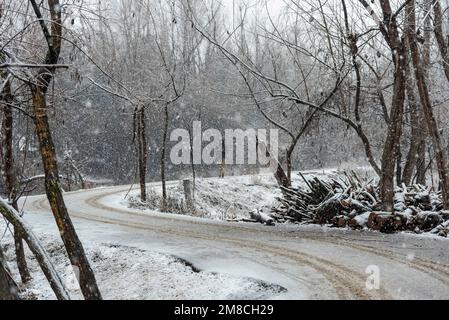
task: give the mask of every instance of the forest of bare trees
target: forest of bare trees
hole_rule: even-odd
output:
[[[449,148],[448,144],[449,96],[449,2],[445,0],[287,0],[283,1],[247,0],[132,0],[99,1],[57,0],[0,0],[0,46],[1,192],[0,213],[13,228],[16,260],[22,283],[31,281],[24,250],[31,249],[58,299],[70,299],[63,284],[41,244],[23,218],[19,200],[29,195],[45,191],[70,262],[77,274],[84,299],[101,299],[102,295],[64,200],[64,191],[80,189],[102,181],[112,184],[137,183],[140,187],[140,199],[145,202],[148,193],[146,182],[162,180],[163,198],[167,200],[166,181],[191,176],[218,176],[217,166],[173,166],[169,161],[170,133],[174,128],[192,129],[193,122],[199,120],[209,128],[275,128],[280,130],[281,144],[279,162],[285,174],[280,183],[284,188],[291,185],[293,171],[315,168],[355,166],[369,167],[376,177],[383,211],[393,212],[396,186],[422,184],[441,192],[443,207],[449,211]],[[19,283],[12,278],[0,245],[0,298],[17,299]],[[235,175],[251,173],[258,168],[236,167],[227,172]]]

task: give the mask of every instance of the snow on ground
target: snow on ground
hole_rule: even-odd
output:
[[[285,291],[282,287],[257,280],[226,274],[203,272],[174,256],[159,253],[113,243],[104,243],[100,244],[84,241],[87,254],[96,275],[99,286],[104,298],[117,300],[186,299],[270,299]],[[60,239],[52,236],[41,236],[40,238],[73,299],[81,299],[82,297],[78,287],[75,274],[66,255],[64,247]],[[54,295],[31,252],[27,250],[27,258],[33,279],[24,289],[23,297],[27,299],[39,299],[44,300],[55,299]],[[9,264],[16,282],[20,279],[14,258],[14,248],[12,238],[4,222],[0,222],[3,237],[0,243],[4,247]]]
[[[272,173],[266,173],[257,175],[220,178],[211,178],[197,179],[195,183],[195,210],[186,208],[182,180],[176,183],[168,183],[167,190],[169,207],[166,212],[225,221],[251,218],[249,214],[252,210],[257,209],[266,213],[270,213],[272,208],[279,204],[276,198],[282,195],[280,190]],[[114,204],[140,210],[143,213],[149,213],[160,212],[160,205],[162,194],[161,186],[155,187],[151,185],[148,188],[148,203],[140,202],[139,190],[132,191],[129,195],[123,194],[121,199],[115,199]],[[322,169],[310,171],[304,171],[303,175],[310,179],[314,176],[327,177],[337,173],[337,169]],[[292,187],[304,187],[304,182],[298,172],[292,172]],[[369,168],[358,168],[357,172],[361,178],[366,178],[372,175]]]
[[[250,218],[249,212],[255,209],[259,209],[268,213],[276,203],[276,198],[282,195],[272,175],[258,175],[256,176],[230,177],[223,179],[213,178],[201,179],[197,179],[195,183],[195,210],[182,209],[185,202],[185,198],[182,183],[182,181],[167,186],[167,191],[171,207],[177,208],[174,210],[168,210],[172,213],[180,213],[217,220],[230,220],[242,218]],[[148,191],[149,197],[148,203],[144,204],[140,203],[138,195],[139,191],[132,191],[127,201],[122,201],[122,205],[129,206],[143,210],[147,209],[159,211],[161,195],[162,191],[160,186],[156,187],[150,186]]]
[[[167,188],[169,206],[161,210],[162,188],[151,183],[148,188],[148,202],[144,203],[140,201],[139,190],[134,190],[128,195],[114,195],[116,199],[112,202],[119,206],[128,208],[144,214],[161,214],[161,212],[224,221],[246,221],[251,218],[250,212],[256,209],[270,215],[272,208],[281,205],[276,198],[283,197],[272,173],[266,173],[249,176],[227,177],[223,179],[213,178],[197,179],[195,186],[195,209],[186,206],[182,180],[168,183]],[[348,165],[342,165],[341,167],[309,171],[297,172],[292,172],[292,183],[294,188],[307,188],[304,178],[309,180],[316,176],[322,179],[332,178],[337,179],[342,176],[344,172],[356,174],[361,181],[368,181],[372,182],[376,180],[376,175],[370,167],[352,167]],[[370,213],[366,213],[356,218],[358,225],[366,227]],[[400,212],[404,208],[397,208]]]
[[[146,210],[128,209],[124,197],[130,186],[121,186],[66,194],[66,199],[69,209],[73,215],[77,231],[81,238],[94,268],[103,296],[108,299],[277,299],[281,298],[306,299],[320,297],[333,300],[338,296],[326,279],[335,279],[327,274],[322,274],[307,264],[298,263],[296,258],[289,258],[291,250],[297,251],[300,258],[305,253],[331,262],[324,270],[338,264],[363,274],[367,264],[379,265],[386,271],[383,283],[388,283],[392,291],[403,287],[404,278],[413,280],[405,282],[416,296],[428,298],[438,296],[433,285],[424,285],[431,289],[424,292],[420,286],[423,275],[409,266],[400,263],[404,258],[408,263],[415,258],[423,258],[447,265],[447,243],[437,239],[411,237],[403,234],[387,235],[369,231],[356,231],[312,225],[305,226],[284,224],[272,227],[250,224],[234,228],[237,224],[188,216],[172,215]],[[42,206],[42,197],[30,197],[25,218],[35,229],[36,234],[42,239],[52,259],[75,298],[80,298],[73,272],[64,253],[54,221],[47,207]],[[28,254],[30,265],[35,279],[26,292],[27,296],[50,300],[53,296],[34,259]],[[231,188],[236,184],[260,186],[260,182],[254,184],[251,177],[215,179],[213,186]],[[12,259],[12,240],[8,231],[2,239],[4,225],[0,219],[0,243],[8,248],[8,257]],[[375,243],[382,254],[378,255],[362,248],[369,243]],[[288,250],[278,255],[264,250],[273,245],[278,252],[280,244]],[[96,217],[121,221],[125,224],[110,224],[97,221]],[[347,239],[349,243],[362,244],[360,249],[342,244],[339,239]],[[396,252],[399,258],[385,261],[384,253]],[[204,271],[199,272],[175,256],[181,257]],[[261,247],[252,244],[242,245],[256,237]],[[270,175],[260,177],[268,184],[274,183]],[[14,277],[18,279],[15,263],[10,260],[10,266],[14,268]],[[317,236],[319,240],[307,240],[309,235]],[[170,186],[176,187],[179,182],[170,182]],[[322,175],[321,171],[307,174]],[[127,225],[128,218],[133,224]],[[133,225],[146,227],[141,229]]]
[[[204,272],[199,270],[173,255],[150,251],[132,244],[127,246],[110,236],[99,231],[99,237],[104,240],[83,239],[86,251],[94,269],[100,289],[105,299],[259,299],[275,298],[285,291],[282,287],[258,280],[226,273]],[[277,202],[275,198],[281,194],[271,173],[254,176],[197,179],[195,193],[196,216],[217,220],[248,218],[250,210],[259,209],[268,212]],[[60,239],[55,232],[40,232],[39,235],[48,251],[52,261],[64,280],[73,298],[77,299],[81,298],[74,274]],[[27,256],[34,280],[25,289],[24,296],[33,299],[55,299],[53,294],[31,253],[27,251]],[[14,259],[12,238],[3,221],[0,221],[0,245],[4,245],[15,278],[19,279]],[[125,192],[111,195],[102,199],[110,205],[124,208],[129,206],[129,198],[138,198],[138,190],[130,192],[129,197],[125,200]],[[170,198],[180,201],[184,199],[182,181],[168,183],[167,187]],[[157,208],[134,208],[131,210],[145,214],[159,214]],[[333,170],[305,172],[309,179],[312,175],[325,176],[336,172]],[[161,195],[160,186],[149,184],[150,196]],[[303,181],[298,174],[293,173],[295,187],[303,185]],[[327,227],[317,226],[308,226],[322,232]],[[179,218],[188,219],[198,219],[186,216]]]

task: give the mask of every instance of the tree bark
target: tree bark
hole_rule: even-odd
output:
[[[419,108],[419,133],[418,161],[421,165],[417,167],[416,182],[422,185],[426,185],[426,175],[428,167],[426,163],[427,138],[429,135],[426,122],[424,119],[424,116],[422,108]],[[426,16],[424,23],[424,42],[425,40],[423,51],[423,71],[427,82],[429,78],[429,72],[431,53],[431,24],[432,18],[430,14],[431,8],[434,0],[424,0],[424,12]]]
[[[398,147],[402,131],[402,124],[404,100],[404,78],[400,69],[402,67],[396,67],[395,78],[394,92],[391,116],[391,121],[382,157],[382,171],[380,183],[380,191],[384,211],[393,211],[394,186],[394,182],[396,162],[398,155]]]
[[[139,177],[140,189],[140,195],[141,201],[145,202],[147,200],[146,183],[147,164],[148,154],[148,149],[146,135],[146,123],[145,108],[142,106],[137,109],[136,121],[137,123],[137,140],[138,148],[137,146],[138,156]]]
[[[418,152],[418,161],[416,177],[416,182],[417,184],[426,185],[427,182],[426,175],[427,170],[426,157],[427,144],[425,139],[422,139],[419,145]]]
[[[413,176],[415,168],[418,169],[418,158],[419,148],[421,141],[421,136],[424,133],[420,131],[420,108],[418,104],[418,99],[416,95],[414,78],[407,63],[406,72],[406,88],[409,111],[410,111],[410,126],[411,128],[410,145],[408,153],[406,157],[406,162],[404,168],[402,180],[408,187],[412,182]],[[407,47],[409,47],[408,40],[407,42]]]
[[[438,45],[442,60],[443,69],[445,73],[447,79],[449,82],[449,50],[447,42],[445,37],[443,33],[443,15],[441,5],[439,0],[435,0],[433,7],[434,9],[434,31],[435,35]]]
[[[394,182],[396,162],[398,155],[398,148],[402,133],[402,122],[404,113],[405,91],[405,78],[406,52],[404,43],[399,34],[399,28],[395,14],[394,14],[389,0],[380,0],[383,19],[380,19],[367,0],[358,0],[373,18],[379,26],[381,32],[391,51],[394,68],[394,78],[392,103],[389,126],[382,156],[382,169],[380,181],[380,194],[382,201],[383,209],[389,212],[393,210],[394,186]]]
[[[257,151],[260,153],[265,153],[265,154],[268,160],[269,158],[270,167],[273,171],[273,173],[279,187],[284,188],[289,188],[291,185],[291,179],[290,181],[282,166],[278,159],[271,155],[271,153],[269,149],[269,146],[263,141],[259,140],[258,136],[256,136],[257,147]]]
[[[287,177],[289,181],[290,186],[291,185],[292,179],[292,158],[293,150],[295,149],[288,149],[286,153],[286,163]]]
[[[403,159],[402,153],[402,149],[400,144],[399,143],[397,150],[396,169],[396,185],[398,186],[402,186],[403,181],[402,170],[402,157]]]
[[[383,204],[383,210],[388,211],[393,211],[394,186],[394,181],[396,162],[398,155],[398,148],[402,132],[402,121],[404,112],[405,86],[404,84],[405,80],[403,68],[404,66],[404,61],[401,57],[405,53],[402,46],[396,46],[396,51],[393,55],[396,62],[394,79],[394,88],[391,114],[390,119],[391,119],[385,144],[382,159],[382,172],[380,182],[380,191]]]
[[[163,136],[162,147],[160,167],[161,173],[162,188],[163,200],[162,207],[165,207],[167,198],[166,181],[166,148],[168,133],[168,125],[169,119],[168,108],[168,104],[165,104],[164,109],[164,123]]]
[[[192,191],[193,203],[195,202],[195,198],[196,178],[196,173],[194,159],[194,155],[193,136],[193,128],[189,127],[189,134],[190,154],[191,167],[192,175],[192,184],[193,182]]]

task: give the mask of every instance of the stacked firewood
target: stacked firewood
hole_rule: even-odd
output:
[[[435,192],[432,188],[419,185],[414,185],[409,187],[403,186],[395,189],[395,205],[394,212],[382,212],[381,202],[379,198],[378,189],[373,180],[365,181],[359,178],[355,172],[347,172],[340,175],[323,178],[315,177],[307,179],[301,175],[306,186],[302,188],[282,188],[283,196],[277,199],[281,205],[272,209],[271,217],[279,222],[292,222],[326,224],[331,224],[336,227],[350,227],[356,229],[367,228],[387,233],[397,231],[408,230],[419,233],[424,232],[430,232],[444,236],[449,235],[449,213],[442,210],[441,193]]]

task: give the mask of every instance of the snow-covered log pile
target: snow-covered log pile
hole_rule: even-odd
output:
[[[370,181],[364,182],[354,172],[324,179],[316,177],[308,179],[303,177],[306,187],[302,188],[282,188],[283,196],[278,198],[280,206],[273,208],[271,216],[278,222],[289,221],[307,223],[330,224],[336,227],[350,227],[354,229],[360,229],[367,228],[387,233],[391,232],[408,230],[418,233],[429,232],[447,237],[449,233],[449,212],[442,210],[441,193],[432,191],[432,188],[419,185],[414,185],[409,187],[403,186],[395,189],[395,212],[382,212],[381,202],[378,193],[378,188]]]

